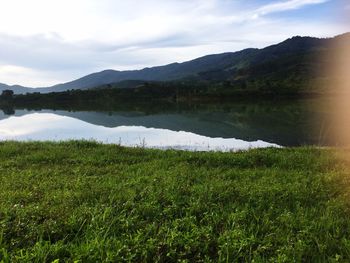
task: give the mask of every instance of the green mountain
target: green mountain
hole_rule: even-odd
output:
[[[227,53],[204,56],[193,60],[181,63],[175,63],[163,66],[147,68],[140,70],[123,71],[107,70],[100,72],[91,74],[76,80],[46,88],[37,89],[34,91],[43,93],[64,91],[74,89],[89,89],[104,85],[113,84],[118,87],[118,82],[120,87],[133,87],[138,85],[142,82],[155,81],[159,82],[178,81],[184,81],[206,83],[214,83],[223,82],[227,85],[232,85],[241,89],[284,89],[289,90],[302,89],[306,89],[310,81],[314,79],[324,79],[328,75],[321,75],[322,69],[327,68],[329,65],[325,55],[333,51],[334,44],[340,42],[350,42],[350,32],[333,38],[323,39],[308,37],[294,37],[278,44],[261,49],[247,49],[236,52]],[[33,89],[22,88],[14,88],[15,93],[33,92]],[[1,85],[0,90],[5,89]]]

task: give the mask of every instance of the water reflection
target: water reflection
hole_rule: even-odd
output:
[[[95,125],[112,128],[122,126],[138,126],[176,131],[183,131],[213,138],[235,138],[246,141],[255,141],[260,140],[284,146],[315,145],[324,145],[329,144],[328,138],[329,126],[325,121],[330,113],[326,110],[330,107],[320,106],[323,102],[319,99],[306,99],[285,101],[281,100],[265,101],[237,101],[230,103],[190,104],[145,104],[141,105],[136,103],[132,105],[113,104],[111,108],[98,109],[85,104],[74,107],[51,105],[52,109],[41,109],[39,104],[35,110],[19,109],[0,112],[0,120],[8,118],[12,113],[12,116],[23,116],[34,112],[47,113],[70,117]]]
[[[122,126],[111,128],[95,125],[79,120],[73,118],[50,113],[35,113],[17,117],[11,117],[0,121],[0,140],[14,140],[25,141],[29,140],[40,141],[52,141],[90,139],[105,143],[117,143],[126,146],[137,146],[153,148],[170,148],[199,151],[210,151],[214,150],[227,151],[232,151],[252,148],[265,147],[277,147],[277,145],[264,142],[263,141],[249,142],[237,139],[211,138],[183,131],[174,131],[163,129],[149,128],[138,126]]]

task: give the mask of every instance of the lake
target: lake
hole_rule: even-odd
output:
[[[39,141],[54,141],[78,139],[93,140],[105,143],[114,143],[127,146],[135,146],[165,149],[169,148],[206,151],[211,150],[231,151],[261,147],[313,145],[329,145],[329,131],[327,121],[328,112],[325,107],[320,107],[323,103],[322,99],[309,99],[288,101],[276,100],[237,101],[228,103],[146,103],[134,105],[116,105],[107,109],[97,109],[86,105],[78,107],[71,107],[54,105],[50,108],[20,109],[5,109],[0,112],[0,140]]]

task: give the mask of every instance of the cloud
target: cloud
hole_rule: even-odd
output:
[[[263,6],[262,7],[257,9],[254,13],[258,15],[266,15],[271,13],[282,12],[290,10],[293,10],[301,8],[307,5],[311,5],[324,3],[330,1],[328,0],[290,0],[288,1],[283,1],[270,4]]]
[[[189,60],[203,55],[238,50],[249,47],[263,47],[283,40],[294,35],[301,35],[328,36],[342,32],[338,25],[318,20],[308,21],[270,17],[268,14],[301,8],[307,5],[321,4],[327,0],[295,0],[276,2],[262,6],[256,1],[241,1],[219,0],[147,0],[143,1],[135,0],[59,0],[33,0],[29,1],[15,0],[0,0],[0,82],[36,86],[44,86],[71,80],[96,71],[107,69],[139,69],[145,67]]]

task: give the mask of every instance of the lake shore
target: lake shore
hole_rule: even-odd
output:
[[[253,260],[272,261],[346,261],[350,259],[350,224],[345,161],[337,160],[335,150],[309,147],[257,149],[238,153],[166,151],[137,148],[131,148],[80,141],[62,143],[38,142],[21,143],[17,142],[0,142],[0,225],[0,259],[5,262],[22,261],[50,262],[55,260],[87,262],[160,261],[175,262],[182,260],[186,262],[213,261],[249,261]]]

